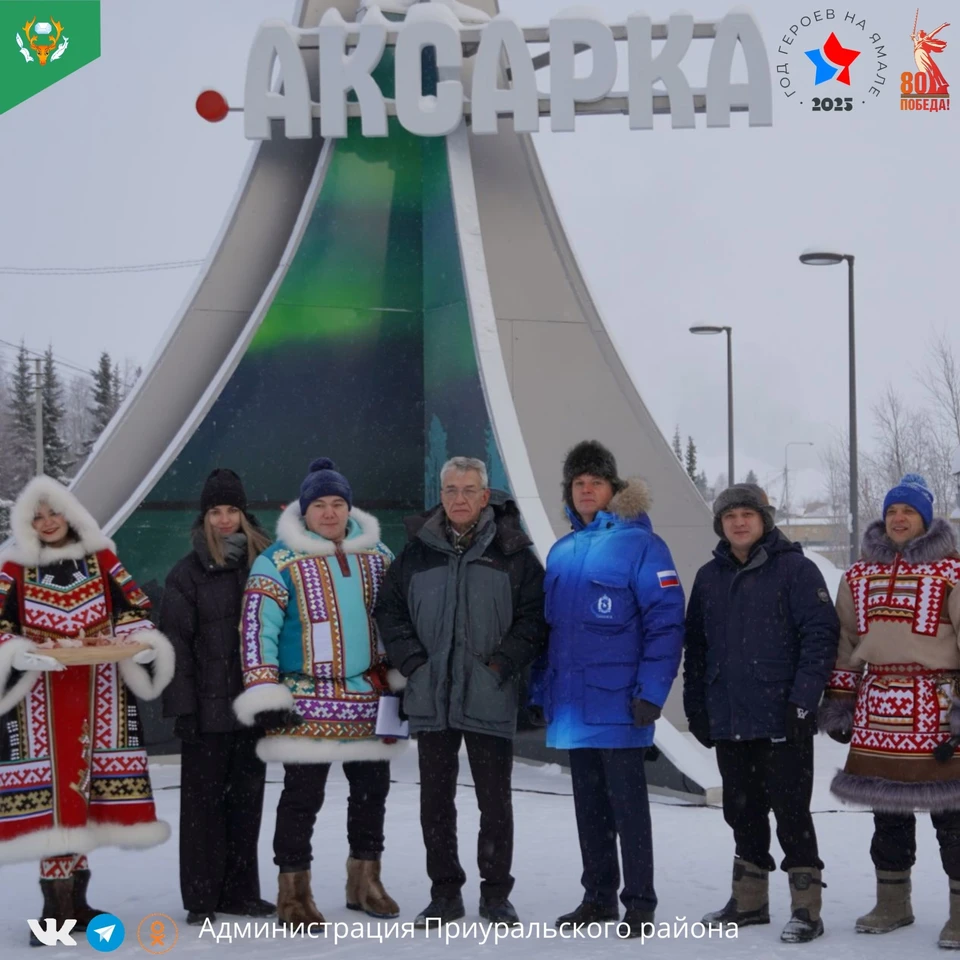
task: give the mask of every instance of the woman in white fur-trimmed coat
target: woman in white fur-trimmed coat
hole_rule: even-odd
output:
[[[147,619],[148,600],[115,555],[115,545],[105,537],[91,515],[63,485],[43,475],[28,482],[11,511],[13,542],[0,559],[0,863],[39,859],[44,905],[41,917],[78,920],[75,930],[82,930],[101,911],[90,908],[85,897],[91,875],[85,854],[104,845],[143,849],[163,843],[171,833],[168,824],[157,821],[136,699],[156,699],[174,675],[173,646]],[[146,644],[150,648],[118,663],[66,667],[42,652],[60,641],[113,635]]]
[[[386,796],[389,790],[389,761],[406,743],[377,738],[375,731],[379,698],[397,674],[386,670],[385,657],[372,614],[392,554],[381,541],[378,520],[353,506],[351,485],[328,458],[314,460],[300,488],[300,498],[287,507],[277,525],[278,539],[254,562],[245,590],[240,629],[244,691],[234,703],[240,722],[262,727],[267,733],[256,749],[262,760],[284,762],[285,781],[277,812],[274,853],[279,872],[278,919],[294,925],[325,922],[313,900],[310,881],[311,837],[332,761],[341,761],[350,785],[347,826],[350,854],[347,863],[347,906],[384,919],[399,916],[399,908],[382,887],[380,873]]]

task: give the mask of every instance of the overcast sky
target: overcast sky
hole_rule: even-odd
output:
[[[846,269],[803,267],[796,256],[809,245],[827,244],[855,254],[860,427],[865,447],[871,440],[870,406],[891,382],[913,403],[924,399],[918,376],[929,341],[943,331],[960,347],[955,317],[960,181],[956,172],[960,107],[939,114],[899,111],[899,73],[914,69],[910,35],[916,6],[903,0],[875,0],[853,8],[886,45],[889,80],[879,96],[843,115],[810,112],[811,84],[790,100],[775,86],[773,127],[749,128],[741,115],[729,129],[672,130],[664,117],[653,131],[630,131],[623,117],[579,118],[574,134],[540,133],[535,139],[554,196],[594,297],[642,395],[664,434],[692,434],[710,480],[726,468],[725,352],[722,337],[695,338],[686,331],[693,323],[734,326],[737,473],[752,469],[778,494],[786,442],[814,441],[816,448],[790,448],[791,484],[808,498],[821,489],[818,454],[847,423]],[[102,0],[102,58],[0,117],[2,200],[0,267],[95,267],[203,259],[207,255],[251,150],[238,115],[214,126],[199,119],[192,108],[197,93],[210,86],[240,104],[250,41],[262,19],[293,16],[294,0],[167,0],[162,4]],[[179,309],[197,268],[127,274],[54,276],[0,274],[0,338],[41,350],[52,341],[58,357],[91,368],[102,348],[144,364]],[[685,6],[698,19],[717,19],[734,5],[716,0],[604,0],[602,8],[612,23],[641,8],[658,20]],[[929,31],[954,15],[938,62],[947,79],[960,85],[960,18],[947,0],[921,6],[919,26]],[[774,69],[779,38],[814,6],[779,1],[754,6]],[[538,25],[569,4],[555,0],[503,0],[502,7],[524,25]],[[692,86],[702,85],[709,42],[699,40],[683,63]],[[789,66],[798,88],[811,70],[798,45]],[[875,60],[866,42],[860,59],[869,70]],[[862,81],[849,92],[866,94]]]

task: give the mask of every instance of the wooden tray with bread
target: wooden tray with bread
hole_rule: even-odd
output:
[[[103,637],[96,640],[85,638],[81,645],[46,647],[39,647],[36,652],[55,659],[66,666],[77,665],[95,665],[122,661],[130,658],[144,650],[149,649],[149,645],[143,643],[106,641]]]

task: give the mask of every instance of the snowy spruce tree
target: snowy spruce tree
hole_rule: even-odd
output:
[[[35,448],[35,414],[36,404],[33,373],[29,357],[25,347],[21,341],[9,386],[7,411],[8,427],[7,447],[4,452],[5,470],[5,490],[1,493],[12,500],[34,474],[36,461]]]
[[[685,463],[685,467],[687,474],[694,483],[696,483],[698,474],[697,453],[695,444],[692,437],[688,436],[686,450]]]
[[[681,438],[678,424],[675,428],[675,432],[673,436],[672,444],[672,448],[678,460],[683,464],[683,453],[681,445]]]
[[[66,481],[70,465],[70,458],[68,449],[64,439],[64,421],[65,415],[64,392],[50,346],[45,354],[44,361],[42,386],[43,402],[43,429],[44,473],[60,481]]]
[[[93,385],[93,405],[89,408],[93,420],[90,435],[87,439],[84,455],[88,455],[97,439],[109,423],[119,404],[117,392],[118,377],[108,352],[104,351],[101,355],[97,369],[92,371]]]
[[[753,470],[749,470],[744,482],[751,484],[758,485],[759,482],[757,476]]]

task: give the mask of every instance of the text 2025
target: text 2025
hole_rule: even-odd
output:
[[[823,98],[815,97],[811,99],[813,104],[812,109],[815,112],[850,112],[853,108],[853,97],[839,98]]]

